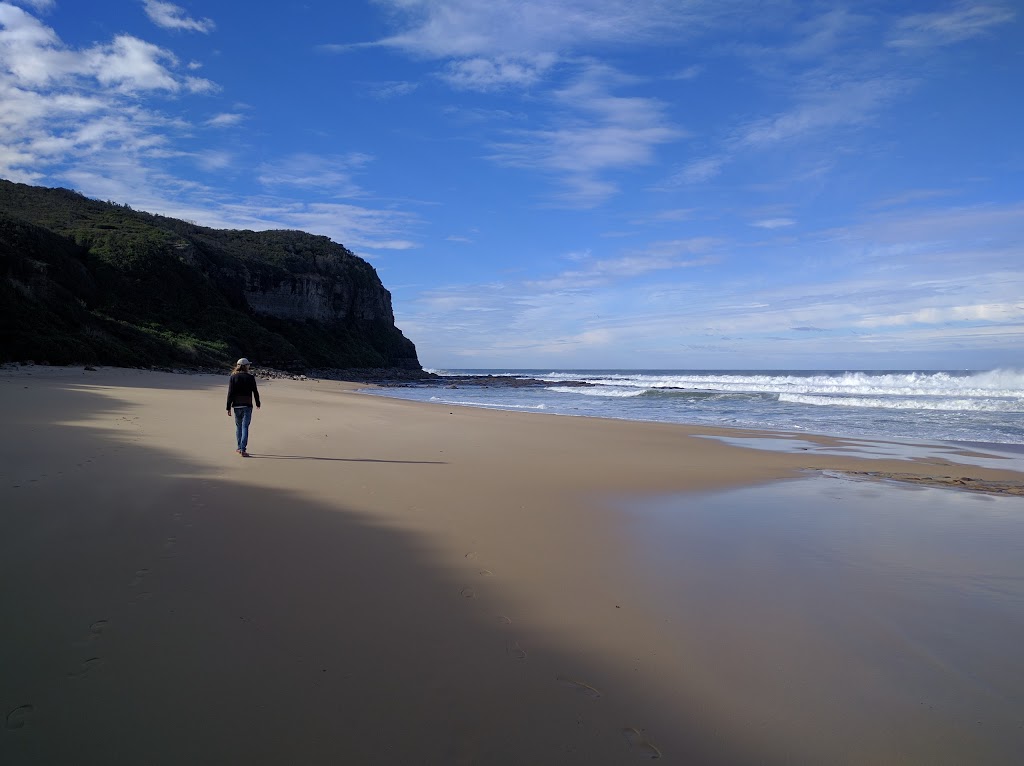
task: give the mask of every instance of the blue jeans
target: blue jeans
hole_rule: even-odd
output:
[[[253,411],[253,406],[234,406],[233,410],[236,428],[237,448],[242,451],[246,451],[247,447],[248,435],[249,426],[251,422]]]

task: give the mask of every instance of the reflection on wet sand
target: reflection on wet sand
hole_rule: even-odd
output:
[[[820,476],[759,487],[646,501],[637,508],[645,523],[637,524],[652,609],[675,631],[676,660],[690,669],[696,688],[729,727],[772,762],[817,763],[1018,764],[1024,749],[1024,531],[1024,499]]]

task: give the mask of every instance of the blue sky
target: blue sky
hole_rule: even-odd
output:
[[[330,236],[372,263],[393,295],[396,320],[430,368],[1024,368],[1024,11],[1018,2],[802,2],[775,0],[310,0],[299,2],[200,0],[0,0],[0,176],[19,182],[74,188],[90,196],[215,227],[300,229]]]

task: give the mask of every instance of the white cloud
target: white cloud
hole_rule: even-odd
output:
[[[129,35],[118,35],[111,44],[97,45],[80,51],[63,45],[53,30],[22,10],[5,3],[0,3],[0,59],[8,73],[3,77],[19,87],[34,89],[56,86],[70,87],[76,78],[94,78],[99,85],[112,87],[124,92],[152,90],[204,92],[214,87],[209,81],[191,77],[177,78],[172,71],[179,64],[172,52]]]
[[[751,225],[759,228],[770,229],[768,230],[787,227],[794,225],[796,223],[793,219],[785,218],[773,218],[755,221]]]
[[[742,129],[737,139],[737,145],[756,148],[833,129],[866,123],[874,119],[881,108],[909,89],[909,82],[891,77],[880,77],[864,81],[852,82],[820,88],[804,95],[793,109],[770,117],[759,119]]]
[[[237,113],[220,113],[209,119],[206,124],[212,127],[227,127],[236,125],[245,119],[245,115]]]
[[[87,52],[85,58],[88,68],[102,85],[112,86],[125,91],[164,89],[168,91],[178,90],[182,85],[161,62],[173,65],[177,63],[173,54],[152,44],[130,36],[118,36],[109,46],[97,46]]]
[[[594,259],[587,253],[572,253],[570,259],[580,264],[579,268],[565,271],[555,277],[526,282],[530,288],[551,291],[586,289],[644,275],[653,272],[696,267],[714,262],[713,258],[705,255],[717,242],[711,238],[694,238],[654,242],[643,248],[627,251],[623,255],[612,258]]]
[[[379,0],[403,31],[373,43],[323,47],[341,51],[371,45],[397,48],[418,57],[449,61],[444,74],[454,86],[488,90],[509,86],[532,86],[558,62],[591,45],[616,46],[663,43],[675,46],[715,25],[736,23],[730,4],[704,0],[647,0],[641,4],[628,0],[489,0]]]
[[[722,167],[727,163],[727,158],[723,156],[701,158],[692,161],[673,174],[666,184],[669,186],[697,184],[710,180],[720,174]]]
[[[230,152],[211,150],[207,150],[196,153],[194,156],[198,166],[207,171],[217,171],[230,168],[234,160],[234,156]]]
[[[390,7],[406,26],[406,31],[378,42],[436,58],[463,57],[492,53],[545,52],[568,50],[586,43],[619,43],[671,38],[694,32],[694,27],[707,23],[708,18],[724,14],[728,9],[718,11],[715,3],[694,2],[682,3],[671,0],[649,0],[641,4],[626,0],[494,0],[484,3],[473,0],[380,0],[380,4]]]
[[[443,73],[444,79],[454,87],[471,90],[486,91],[509,87],[525,88],[536,84],[554,63],[555,57],[551,55],[538,55],[529,57],[521,56],[476,57],[454,61],[447,66]]]
[[[38,12],[43,13],[53,10],[56,6],[56,0],[11,0],[12,4],[26,6],[33,9]]]
[[[889,44],[895,47],[907,49],[935,47],[959,42],[984,35],[997,26],[1008,23],[1015,18],[1015,14],[1010,8],[997,4],[980,4],[972,2],[959,2],[951,10],[916,14],[904,18],[896,26],[895,33]]]
[[[1019,202],[1005,205],[984,205],[951,207],[901,214],[876,215],[856,226],[834,231],[833,235],[870,241],[879,245],[897,244],[904,247],[912,247],[915,251],[926,250],[936,259],[950,252],[958,252],[972,260],[983,257],[1011,258],[1015,250],[1019,254],[1020,243],[1024,240],[1024,203]]]
[[[268,187],[294,187],[325,192],[337,197],[346,197],[357,196],[362,192],[352,179],[352,174],[367,165],[373,158],[365,154],[357,153],[329,156],[299,153],[266,163],[259,168],[258,181]]]
[[[675,208],[651,212],[646,215],[632,219],[630,223],[634,225],[645,225],[669,223],[675,223],[690,220],[695,212],[693,208]]]
[[[374,98],[384,100],[406,96],[416,91],[419,87],[417,83],[402,81],[390,81],[370,84],[369,89]]]
[[[566,204],[588,207],[601,203],[618,191],[615,184],[599,176],[606,171],[636,167],[653,162],[655,147],[678,139],[685,134],[664,117],[664,103],[652,98],[626,97],[611,94],[612,87],[628,80],[609,68],[592,65],[576,81],[552,95],[553,103],[564,112],[556,123],[545,129],[510,132],[512,140],[496,143],[490,158],[501,164],[540,170],[556,175],[566,191],[559,198]]]
[[[215,25],[213,21],[207,18],[201,19],[193,19],[186,15],[186,10],[172,3],[159,0],[143,0],[144,9],[147,15],[154,24],[166,29],[192,31],[208,33],[214,29]]]
[[[0,3],[0,98],[5,106],[0,112],[4,148],[0,158],[0,173],[6,177],[37,181],[66,163],[62,179],[76,171],[92,179],[94,167],[113,158],[112,170],[130,162],[152,161],[181,154],[170,150],[169,136],[187,131],[186,123],[143,107],[141,99],[151,93],[170,95],[182,92],[204,92],[216,87],[208,81],[176,74],[177,58],[169,51],[129,35],[119,35],[109,43],[78,49],[65,45],[53,30],[25,11],[7,3]]]
[[[1024,320],[1024,303],[999,303],[993,304],[958,305],[923,308],[908,312],[876,315],[869,316],[855,322],[855,326],[874,327],[899,326],[913,324],[942,325],[955,322],[981,322],[994,323],[1017,322]]]
[[[692,65],[670,75],[670,79],[677,80],[690,80],[698,78],[704,70],[704,67],[699,65]]]

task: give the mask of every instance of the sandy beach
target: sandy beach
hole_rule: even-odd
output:
[[[763,433],[458,408],[367,396],[351,383],[278,379],[259,382],[264,407],[254,415],[247,459],[235,454],[233,422],[224,413],[226,377],[126,370],[32,367],[1,369],[0,586],[0,762],[11,764],[626,764],[653,758],[680,764],[1012,764],[1024,749],[1024,671],[1018,649],[1024,633],[1024,516],[1023,475],[987,459],[961,463],[935,454],[867,456],[831,438],[803,436],[822,451],[751,449],[734,443]]]

